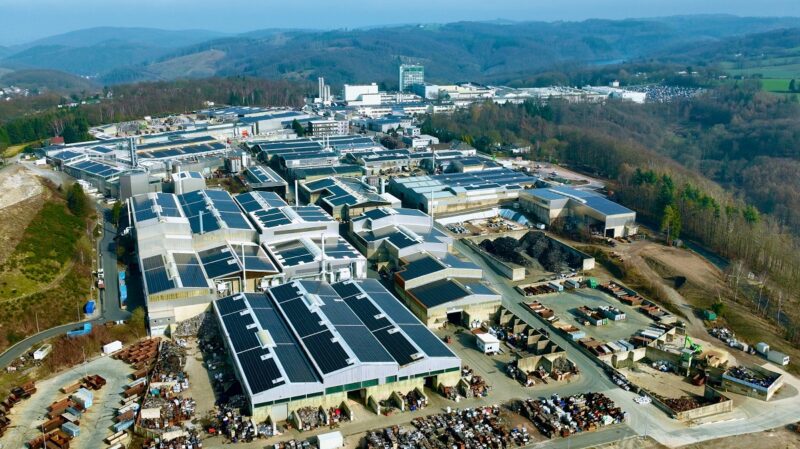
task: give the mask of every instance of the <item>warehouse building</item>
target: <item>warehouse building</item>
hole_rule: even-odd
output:
[[[315,137],[335,136],[346,135],[349,130],[349,122],[345,120],[310,120],[308,126],[309,133]]]
[[[403,266],[395,274],[394,283],[396,292],[405,302],[408,307],[423,323],[432,328],[438,328],[448,323],[463,325],[490,320],[501,306],[501,296],[491,288],[482,283],[483,273],[480,267],[470,262],[463,261],[452,254],[447,254],[441,259],[425,253],[418,253],[403,261]]]
[[[405,207],[420,209],[428,213],[442,214],[460,212],[466,210],[494,207],[499,204],[516,201],[521,191],[534,186],[538,178],[529,175],[504,168],[497,168],[467,173],[458,173],[400,178],[393,178],[389,184],[389,191],[400,200]]]
[[[614,238],[632,235],[637,232],[636,219],[636,213],[595,193],[561,186],[559,187],[532,189],[520,193],[520,204],[522,208],[533,215],[541,222],[549,226],[554,220],[571,218],[586,225],[591,229],[606,237]]]
[[[339,177],[359,177],[364,175],[364,169],[358,165],[348,164],[339,164],[333,166],[311,167],[300,167],[287,170],[287,178],[291,180],[304,180],[311,181],[324,178]]]
[[[214,302],[213,308],[237,376],[243,387],[253,420],[260,423],[268,418],[273,422],[285,421],[294,411],[304,407],[337,407],[354,395],[370,407],[388,398],[394,392],[422,388],[427,380],[435,386],[441,385],[454,386],[460,378],[461,361],[446,346],[399,303],[397,299],[374,279],[330,283],[315,281],[297,281],[270,288],[263,293],[243,294],[226,297]]]
[[[271,191],[285,197],[288,185],[286,181],[271,168],[263,165],[256,165],[245,168],[243,175],[244,182],[250,189],[255,190]]]
[[[784,374],[776,373],[762,367],[754,366],[738,366],[732,367],[724,372],[722,376],[721,390],[735,393],[751,397],[765,401],[769,401],[780,388],[784,385],[785,378]]]
[[[350,237],[354,244],[367,258],[370,263],[380,268],[387,266],[396,267],[400,260],[421,252],[426,252],[437,257],[445,257],[451,248],[453,238],[436,228],[431,217],[417,209],[393,208],[382,207],[365,212],[360,216],[351,220],[349,228]]]
[[[207,309],[210,302],[220,294],[245,290],[252,291],[270,284],[280,273],[264,247],[259,246],[257,232],[227,192],[214,190],[200,190],[178,195],[163,193],[148,193],[137,195],[127,201],[128,215],[137,247],[137,255],[143,282],[150,332],[155,335],[164,334],[169,325],[196,315]]]
[[[340,280],[366,277],[366,259],[339,235],[339,223],[318,206],[314,205],[302,206],[288,206],[282,199],[272,192],[250,192],[236,196],[236,201],[246,213],[257,229],[260,243],[268,249],[280,273],[276,278],[285,281],[296,279],[317,279]]]
[[[328,178],[300,183],[298,189],[298,197],[303,204],[318,204],[336,219],[346,221],[361,214],[365,211],[385,206],[392,207],[400,207],[399,201],[391,195],[385,193],[381,194],[377,193],[376,189],[355,178]]]

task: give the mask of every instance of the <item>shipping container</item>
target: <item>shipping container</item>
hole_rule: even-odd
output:
[[[760,342],[755,345],[755,350],[760,354],[766,356],[767,354],[770,350],[770,348],[768,344],[764,342]]]
[[[789,356],[781,352],[773,350],[770,350],[766,355],[767,360],[779,365],[784,366],[789,364],[790,360]]]
[[[122,342],[118,340],[111,342],[103,346],[103,353],[107,355],[113,353],[122,349]]]
[[[96,308],[96,303],[94,300],[90,300],[85,304],[84,311],[85,313],[90,315],[94,313]]]

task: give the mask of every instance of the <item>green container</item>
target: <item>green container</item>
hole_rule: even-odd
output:
[[[710,310],[704,310],[703,313],[703,318],[706,320],[711,321],[715,321],[717,318],[717,314]]]
[[[586,282],[589,287],[592,288],[597,288],[598,284],[597,280],[594,278],[588,278]]]

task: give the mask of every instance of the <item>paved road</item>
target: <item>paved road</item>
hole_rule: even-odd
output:
[[[0,355],[0,368],[4,368],[17,358],[30,351],[36,346],[46,340],[63,334],[70,330],[74,329],[87,322],[97,325],[110,321],[125,320],[129,318],[130,313],[120,307],[118,292],[118,281],[116,271],[116,243],[113,239],[116,235],[116,229],[113,224],[107,220],[108,216],[104,207],[98,203],[97,207],[99,215],[104,217],[103,224],[103,234],[99,243],[101,265],[106,271],[106,289],[100,292],[100,301],[99,305],[100,315],[95,318],[51,328],[24,339],[8,349]]]

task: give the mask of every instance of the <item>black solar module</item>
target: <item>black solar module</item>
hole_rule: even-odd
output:
[[[388,328],[374,333],[374,334],[384,347],[392,356],[399,365],[404,366],[414,361],[413,354],[417,353],[417,349],[410,343],[402,333],[398,332],[390,333]]]
[[[422,324],[417,324],[413,325],[400,325],[401,329],[420,347],[425,354],[431,357],[455,357],[455,356],[440,339]]]
[[[404,305],[400,303],[398,299],[384,289],[382,292],[369,292],[370,296],[389,317],[397,324],[416,324],[420,322]]]
[[[269,290],[271,294],[275,299],[279,303],[299,297],[300,293],[298,289],[293,285],[289,283],[280,286],[274,287]]]
[[[275,309],[267,308],[263,308],[259,309],[254,309],[254,313],[262,328],[263,328],[269,331],[272,338],[276,344],[295,344],[296,342],[295,338],[293,337],[282,318],[280,317]]]
[[[219,310],[220,315],[226,315],[232,313],[241,311],[245,309],[246,307],[245,301],[238,295],[223,298],[216,301],[216,305]]]
[[[344,300],[349,307],[353,310],[362,322],[373,332],[379,329],[385,328],[391,325],[391,324],[385,317],[375,318],[382,313],[366,298],[361,299],[357,299],[357,297],[350,297]]]
[[[352,362],[348,364],[348,355],[339,343],[332,341],[333,335],[330,331],[326,330],[325,331],[309,336],[303,339],[307,350],[312,356],[323,373],[330,373],[349,366]]]
[[[291,382],[319,382],[318,377],[299,347],[293,345],[279,345],[274,348],[274,351],[277,355],[288,377]]]
[[[337,326],[336,329],[344,341],[353,351],[358,359],[362,362],[390,362],[394,361],[390,354],[385,350],[369,330],[363,326]]]
[[[175,286],[174,282],[169,277],[164,267],[156,268],[152,270],[145,271],[145,280],[149,294],[153,294],[174,288]]]
[[[327,328],[320,324],[321,318],[316,312],[311,312],[307,307],[303,299],[298,298],[296,299],[280,303],[280,307],[284,312],[298,334],[301,338],[309,335],[323,331]]]
[[[243,371],[244,375],[251,390],[254,394],[271,389],[286,383],[285,379],[277,380],[281,378],[280,370],[274,360],[270,358],[263,357],[271,353],[265,349],[254,349],[237,355]]]
[[[178,271],[183,287],[208,287],[208,283],[202,270],[199,265],[178,265]]]
[[[260,346],[258,339],[255,333],[258,328],[246,328],[254,323],[253,317],[248,313],[243,314],[238,313],[234,313],[223,316],[223,321],[228,332],[236,353]]]

